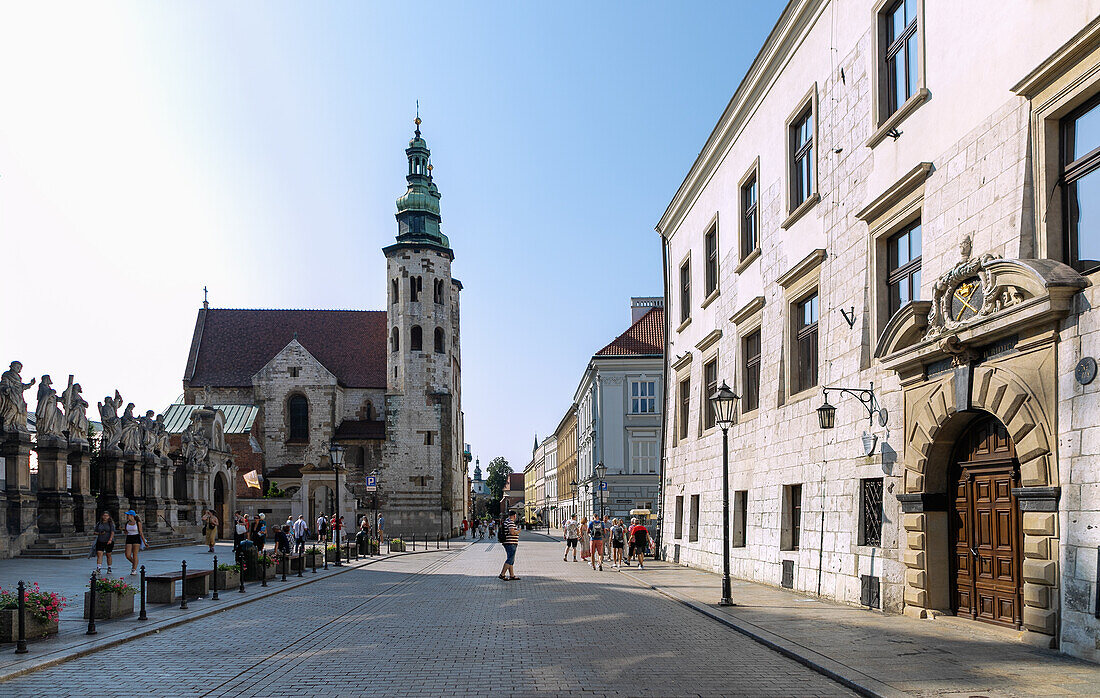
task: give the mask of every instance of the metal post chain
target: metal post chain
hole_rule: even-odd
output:
[[[93,635],[97,634],[95,621],[96,603],[96,588],[97,572],[92,572],[91,577],[89,596],[89,624],[85,635]]]
[[[215,554],[213,557],[213,587],[211,600],[219,600],[218,587],[218,580],[217,576],[218,566],[217,557]]]
[[[18,627],[17,644],[15,654],[23,654],[28,652],[26,640],[25,621],[25,613],[26,609],[25,602],[25,583],[21,580],[17,584],[18,596],[18,619],[17,623]]]
[[[139,620],[143,621],[148,619],[146,608],[146,572],[145,567],[143,564],[140,569],[140,576],[139,581],[141,597],[140,606]]]
[[[182,559],[181,564],[182,573],[181,580],[181,599],[180,610],[187,610],[188,606],[186,600],[187,595],[186,592],[186,580],[187,576],[186,574],[187,568],[186,561]]]

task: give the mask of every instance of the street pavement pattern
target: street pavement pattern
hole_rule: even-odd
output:
[[[526,533],[515,561],[520,581],[506,582],[497,579],[504,552],[495,541],[478,542],[463,551],[402,556],[222,612],[0,684],[0,696],[264,696],[279,697],[383,695],[390,696],[527,695],[614,696],[819,696],[852,695],[846,688],[716,622],[640,586],[610,570],[596,572],[583,563],[561,562],[561,544]]]

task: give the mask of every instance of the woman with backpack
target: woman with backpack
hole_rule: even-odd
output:
[[[638,565],[640,569],[644,569],[644,555],[649,543],[649,533],[646,527],[634,517],[628,533],[630,535],[637,557]]]
[[[622,519],[615,518],[611,527],[610,534],[613,557],[612,561],[614,568],[620,568],[623,560],[623,556],[625,537],[625,529]]]

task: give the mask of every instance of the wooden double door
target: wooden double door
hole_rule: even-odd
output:
[[[1021,628],[1021,555],[1022,541],[1019,510],[1011,489],[1018,487],[1019,469],[1012,441],[1003,425],[995,419],[986,417],[971,426],[957,444],[953,460],[951,486],[948,494],[952,537],[952,595],[954,609],[957,615],[1017,628]]]

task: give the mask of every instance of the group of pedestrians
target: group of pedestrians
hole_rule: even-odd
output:
[[[116,531],[117,527],[109,512],[103,511],[94,529],[96,537],[92,550],[97,559],[96,572],[102,574],[102,564],[105,557],[107,564],[107,574],[113,573],[112,564]],[[141,521],[139,517],[134,510],[129,510],[124,513],[126,518],[121,530],[125,533],[124,546],[124,553],[126,560],[130,562],[132,566],[130,576],[137,575],[139,564],[139,551],[148,547]]]
[[[636,559],[639,567],[644,569],[644,557],[646,552],[654,544],[648,530],[637,518],[632,518],[628,527],[621,518],[594,517],[590,522],[586,516],[577,521],[577,515],[573,514],[563,525],[563,530],[566,548],[562,561],[567,561],[571,551],[574,563],[578,561],[577,556],[578,547],[582,559],[591,563],[593,570],[602,571],[604,562],[609,558],[606,543],[610,543],[610,555],[612,567],[619,569],[624,565],[629,567],[631,559]]]
[[[495,520],[489,519],[484,521],[476,519],[468,520],[464,518],[462,522],[463,535],[464,539],[468,537],[471,540],[484,540],[487,534],[490,540],[497,535],[498,524]]]

